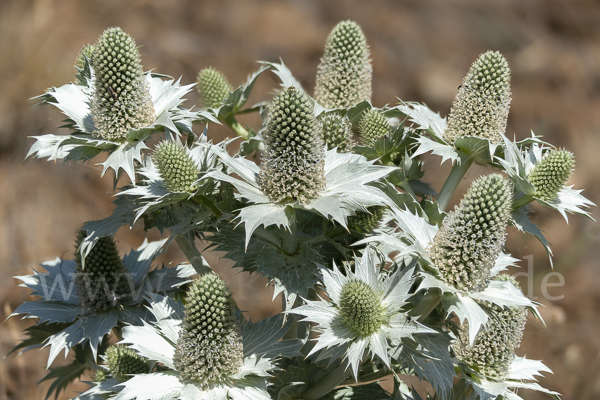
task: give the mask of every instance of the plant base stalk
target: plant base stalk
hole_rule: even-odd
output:
[[[460,159],[461,163],[456,162],[451,171],[438,196],[437,201],[440,211],[445,211],[446,208],[451,198],[454,193],[460,182],[464,177],[469,168],[473,162],[473,160],[466,157]]]

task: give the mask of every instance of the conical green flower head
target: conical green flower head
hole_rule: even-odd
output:
[[[430,259],[439,271],[442,279],[461,290],[476,290],[485,284],[505,241],[505,230],[511,214],[512,194],[512,184],[499,174],[491,174],[474,181],[459,206],[444,219],[442,226],[435,236],[429,250]]]
[[[122,262],[116,245],[112,237],[108,236],[99,239],[85,259],[85,263],[83,267],[79,249],[82,242],[87,235],[85,231],[78,231],[74,261],[77,263],[75,286],[82,306],[86,311],[97,312],[116,306],[130,295],[129,281],[130,277]]]
[[[571,152],[564,150],[552,150],[546,154],[534,168],[529,176],[530,181],[536,190],[536,197],[548,201],[555,199],[559,191],[564,187],[574,168],[574,157]]]
[[[233,314],[233,300],[229,291],[224,282],[215,274],[206,274],[194,282],[190,288],[186,298],[185,316],[174,356],[174,363],[176,368],[180,373],[180,381],[194,381],[203,386],[213,383],[222,383],[230,381],[230,376],[238,372],[243,362],[243,347],[238,326]]]
[[[375,292],[371,286],[364,282],[359,280],[354,280],[345,284],[341,292],[339,308],[341,317],[344,325],[353,332],[359,335],[367,336],[377,331],[385,321],[386,314],[381,299],[381,295]]]
[[[364,114],[360,120],[358,130],[364,145],[369,147],[373,146],[377,140],[383,137],[389,136],[391,128],[388,119],[379,110],[371,109]]]
[[[95,373],[93,377],[94,382],[104,382],[106,379],[106,372],[104,369],[100,368],[95,372]]]
[[[330,33],[326,42],[323,56],[317,72],[315,92],[316,102],[327,108],[346,108],[354,105],[364,100],[370,100],[372,93],[372,68],[369,56],[370,55],[365,36],[359,25],[352,21],[344,21],[337,24]]]
[[[507,61],[503,55],[498,52],[489,51],[479,56],[473,64],[464,79],[454,100],[448,120],[445,136],[448,142],[453,143],[459,138],[471,136],[487,139],[494,143],[501,143],[506,126],[511,98],[510,81],[510,70]]]
[[[174,192],[179,192],[194,193],[197,189],[198,169],[191,157],[186,151],[184,147],[177,143],[170,141],[162,141],[156,148],[154,152],[153,159],[157,166],[163,180],[169,191]]]
[[[383,215],[385,211],[385,207],[373,206],[366,209],[370,212],[358,212],[355,216],[351,216],[348,220],[348,225],[351,230],[357,231],[363,233],[370,233],[378,226],[382,219]]]
[[[108,348],[106,354],[108,367],[111,375],[120,382],[123,382],[131,378],[130,374],[138,374],[147,373],[149,368],[149,363],[147,359],[139,355],[133,350],[121,345],[116,345]]]
[[[330,113],[321,116],[319,120],[324,137],[324,141],[329,149],[337,148],[337,151],[345,153],[350,152],[353,146],[352,133],[352,125],[348,117]]]
[[[77,57],[75,65],[76,69],[76,75],[78,79],[77,84],[84,86],[88,85],[87,84],[87,78],[92,78],[85,72],[86,59],[91,62],[94,51],[94,45],[90,45],[88,44],[83,47],[80,51]]]
[[[457,343],[453,347],[458,359],[464,362],[472,368],[491,378],[502,379],[507,376],[511,362],[515,356],[515,351],[520,345],[526,322],[527,311],[519,306],[505,309],[489,304],[494,312],[495,317],[490,319],[487,326],[478,333],[472,346],[468,345],[468,327],[461,329]]]
[[[217,108],[223,105],[224,101],[229,95],[234,90],[225,76],[220,72],[213,68],[207,68],[200,71],[197,79],[198,81],[198,91],[203,105],[207,108]]]
[[[92,59],[92,64],[95,75],[94,89],[91,104],[91,109],[96,130],[96,134],[107,140],[123,139],[129,130],[151,125],[155,119],[155,113],[151,99],[148,85],[143,73],[140,54],[133,38],[118,28],[109,28],[101,35],[94,47],[94,53]]]
[[[264,138],[264,149],[259,180],[260,187],[274,203],[282,203],[299,201],[303,202],[318,195],[325,185],[324,172],[324,147],[323,140],[313,113],[313,102],[301,91],[291,87],[280,92],[273,100],[269,107],[268,128]]]

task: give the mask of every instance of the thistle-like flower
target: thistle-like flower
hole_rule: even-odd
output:
[[[274,203],[303,202],[318,195],[325,185],[324,172],[324,149],[323,140],[313,113],[313,102],[300,90],[290,87],[280,92],[273,100],[269,107],[268,129],[264,137],[264,149],[259,182],[262,190]]]
[[[345,153],[350,152],[353,146],[352,133],[352,125],[348,117],[330,113],[320,115],[318,120],[321,126],[321,130],[323,133],[325,143],[329,149],[337,148],[338,152],[343,152]]]
[[[211,383],[228,383],[231,375],[238,373],[243,363],[243,345],[238,324],[233,314],[234,304],[230,293],[224,282],[215,274],[210,273],[201,277],[190,287],[187,298],[183,328],[180,332],[173,360],[176,369],[180,371],[180,382],[191,381],[205,387]]]
[[[372,68],[369,56],[369,51],[365,37],[359,25],[352,21],[344,21],[337,24],[332,30],[328,37],[325,45],[324,54],[319,65],[316,79],[315,96],[318,103],[327,108],[346,108],[352,106],[361,101],[371,99],[372,91],[371,83],[372,79]]]
[[[128,375],[148,373],[149,363],[147,359],[140,356],[133,350],[121,345],[116,345],[108,348],[106,354],[106,360],[111,376],[121,382],[124,382],[132,377]]]
[[[365,233],[370,233],[378,226],[382,219],[385,211],[385,207],[375,206],[367,208],[368,212],[363,212],[359,211],[355,216],[351,216],[348,221],[348,225],[350,229],[360,232]]]
[[[81,229],[77,235],[75,255],[74,259],[77,264],[75,284],[81,307],[92,312],[98,312],[118,305],[131,294],[129,283],[130,274],[124,266],[113,238],[108,236],[100,238],[85,258],[85,263],[82,263],[80,248],[82,242],[88,234]]]
[[[389,136],[391,128],[388,119],[379,110],[371,109],[363,115],[359,123],[359,133],[365,146],[373,146],[377,140],[385,136]]]
[[[90,105],[96,129],[94,133],[107,140],[117,140],[125,137],[129,130],[151,125],[155,120],[155,111],[150,95],[148,84],[143,74],[140,54],[133,38],[118,28],[109,28],[101,35],[94,47],[92,62],[95,75],[93,94]]]
[[[197,183],[199,170],[191,156],[182,145],[173,141],[162,141],[156,148],[153,155],[153,159],[157,166],[163,180],[169,191],[174,192],[179,192],[194,193],[197,189]]]
[[[507,61],[503,55],[498,52],[488,51],[480,56],[472,65],[459,88],[454,100],[448,119],[447,127],[444,136],[448,142],[454,143],[457,139],[470,136],[483,138],[495,143],[502,143],[507,121],[511,97],[510,84],[510,70]]]
[[[431,261],[438,270],[441,278],[458,289],[469,291],[482,288],[489,277],[496,260],[500,254],[505,241],[505,229],[510,217],[512,194],[512,186],[510,182],[498,174],[491,174],[480,178],[473,182],[467,193],[457,208],[446,216],[440,229],[435,236],[431,245],[428,250]]]
[[[197,78],[198,84],[198,91],[203,105],[207,108],[217,108],[223,105],[224,101],[233,90],[232,86],[224,75],[219,71],[211,67],[212,68],[207,68],[200,71]]]
[[[529,175],[529,179],[536,191],[536,197],[548,201],[555,199],[559,191],[564,187],[574,168],[574,157],[572,153],[562,149],[549,151],[535,166]]]

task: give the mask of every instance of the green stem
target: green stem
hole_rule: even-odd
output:
[[[420,316],[417,321],[422,322],[437,306],[440,302],[442,298],[442,291],[436,288],[431,288],[426,294],[420,302],[411,310],[410,315],[416,316]]]
[[[262,103],[258,105],[257,106],[241,110],[235,112],[236,115],[240,115],[247,114],[260,111],[262,107],[264,107],[269,103],[264,103],[263,105]]]
[[[192,198],[192,200],[208,209],[213,212],[213,214],[217,217],[221,217],[222,213],[214,204],[210,199],[203,195],[197,195]]]
[[[445,210],[454,192],[465,175],[469,168],[473,162],[473,160],[466,157],[461,157],[459,164],[458,160],[453,167],[437,198],[437,202],[440,210],[443,211]]]
[[[225,119],[225,122],[230,126],[233,131],[245,140],[249,140],[250,136],[249,132],[238,122],[233,114],[229,114]]]
[[[193,234],[187,233],[189,234],[180,235],[176,237],[176,241],[178,245],[183,252],[186,257],[199,275],[203,275],[212,272],[212,270],[205,262],[200,252],[197,248],[195,244],[195,239]]]
[[[512,205],[512,209],[515,210],[519,208],[528,204],[534,200],[534,196],[530,195],[525,195],[525,194],[515,200]]]
[[[258,236],[277,247],[280,248],[282,247],[282,243],[281,238],[267,231],[263,228],[258,227],[252,234]]]
[[[417,201],[417,197],[409,183],[407,179],[399,184],[399,186],[403,189],[415,199],[415,201]]]
[[[344,362],[321,380],[317,382],[306,390],[302,395],[302,399],[313,400],[319,399],[327,394],[347,378],[351,375],[351,368]]]

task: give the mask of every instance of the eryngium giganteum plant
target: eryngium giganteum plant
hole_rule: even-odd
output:
[[[369,50],[365,36],[359,25],[352,21],[343,21],[334,27],[327,39],[322,59],[317,72],[315,92],[315,100],[325,108],[344,108],[352,106],[361,101],[371,99],[372,91],[372,69]]]
[[[37,320],[13,351],[49,346],[49,395],[63,391],[74,379],[87,373],[96,381],[76,399],[162,400],[419,399],[415,382],[426,381],[432,398],[448,400],[519,400],[524,388],[559,396],[535,382],[538,375],[551,371],[540,362],[515,355],[525,326],[525,308],[537,318],[537,303],[525,297],[506,270],[517,262],[504,248],[507,224],[537,237],[551,255],[542,231],[527,217],[532,200],[561,213],[590,214],[582,209],[593,204],[565,183],[573,169],[573,154],[532,137],[512,142],[503,136],[510,97],[508,62],[499,52],[486,52],[472,65],[454,102],[448,121],[422,104],[401,100],[397,106],[371,105],[371,66],[365,36],[356,22],[342,21],[331,31],[318,72],[314,99],[310,98],[284,63],[265,62],[245,83],[232,85],[215,69],[203,69],[198,79],[203,109],[181,109],[182,98],[191,88],[150,73],[142,75],[140,54],[132,38],[117,28],[108,29],[93,46],[83,49],[77,62],[77,82],[51,88],[38,99],[65,112],[71,135],[38,135],[29,155],[84,163],[107,151],[104,170],[125,171],[130,180],[118,188],[112,214],[85,224],[78,235],[75,260],[57,259],[41,264],[45,271],[18,277],[35,299],[22,304],[11,314]],[[281,313],[258,320],[247,315],[254,311],[252,300],[238,308],[229,289],[202,255],[215,249],[232,261],[235,269],[268,279],[275,298],[281,297]],[[454,164],[438,196],[426,181],[422,154],[430,152]],[[148,242],[120,257],[113,238],[121,227],[162,233],[162,239]],[[257,81],[270,70],[282,81],[270,100],[246,107]],[[496,170],[475,180],[465,193],[454,193],[473,162]],[[178,245],[189,263],[171,265],[166,252],[162,268],[152,268],[152,261],[168,247]],[[233,138],[213,144],[212,127],[218,123],[230,128]],[[263,119],[260,125],[242,127],[236,116],[255,113]],[[54,359],[64,352],[73,354],[71,363],[53,369]],[[444,212],[451,199],[464,198],[452,212]],[[394,381],[387,392],[377,382],[386,377]],[[352,132],[360,133],[362,145],[352,144]],[[197,238],[211,242],[207,248],[197,248]],[[149,139],[156,132],[165,137]]]
[[[95,133],[104,139],[113,140],[124,138],[130,129],[134,129],[152,124],[156,117],[147,82],[144,76],[141,63],[141,55],[133,38],[119,28],[109,28],[101,35],[94,47],[92,65],[95,73],[93,95],[90,107],[96,129]]]

